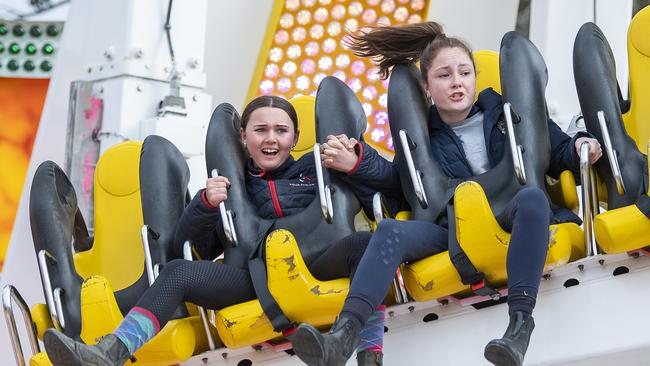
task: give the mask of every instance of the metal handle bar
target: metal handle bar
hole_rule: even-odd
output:
[[[416,170],[411,152],[411,146],[413,145],[406,131],[404,130],[400,130],[399,133],[400,142],[403,150],[414,191],[417,199],[421,207],[425,210],[428,206],[428,202],[425,190],[424,189],[421,177],[421,172],[418,170]]]

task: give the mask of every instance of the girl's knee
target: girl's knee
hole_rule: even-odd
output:
[[[544,192],[540,189],[536,187],[526,187],[518,192],[515,197],[515,202],[518,212],[524,211],[525,213],[530,214],[538,213],[544,215],[544,217],[548,216],[550,209],[548,200]]]

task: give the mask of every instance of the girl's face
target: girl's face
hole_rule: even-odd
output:
[[[254,163],[260,168],[265,171],[272,171],[284,163],[288,158],[291,150],[296,144],[298,137],[298,133],[295,129],[292,121],[287,113],[282,109],[270,107],[262,107],[252,112],[245,129],[240,129],[241,138],[247,149]]]
[[[427,92],[435,105],[443,122],[450,124],[456,123],[462,121],[468,116],[474,102],[476,91],[476,78],[473,64],[468,54],[462,49],[457,47],[440,49],[438,53],[432,62],[427,74],[426,87]]]

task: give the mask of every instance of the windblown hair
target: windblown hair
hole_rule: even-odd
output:
[[[432,21],[419,23],[399,26],[375,26],[358,34],[347,33],[346,45],[350,48],[355,55],[372,59],[379,67],[379,74],[382,79],[387,79],[393,66],[403,63],[412,63],[420,61],[420,68],[423,82],[427,80],[427,74],[432,62],[442,48],[460,48],[467,53],[475,69],[475,64],[470,47],[460,39],[446,36],[441,25]]]

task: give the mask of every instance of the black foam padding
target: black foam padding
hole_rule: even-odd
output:
[[[573,52],[573,65],[575,82],[579,100],[587,131],[597,138],[602,146],[603,156],[595,165],[599,178],[607,185],[607,198],[608,208],[612,209],[630,205],[636,202],[637,197],[645,193],[647,185],[647,158],[639,151],[633,139],[627,134],[622,120],[616,75],[616,67],[611,47],[599,27],[593,23],[587,22],[581,27],[576,37]],[[607,122],[613,148],[617,152],[619,164],[626,190],[625,195],[619,195],[616,188],[616,184],[612,174],[597,116],[599,110],[603,111]],[[604,201],[604,196],[599,198]]]
[[[71,183],[61,168],[55,163],[51,161],[45,161],[39,165],[35,173],[31,187],[29,207],[30,221],[35,253],[45,250],[56,259],[56,264],[48,260],[48,268],[52,289],[59,288],[63,289],[62,304],[65,323],[64,333],[69,336],[78,339],[81,328],[80,299],[80,288],[83,280],[74,269],[71,246],[75,229],[75,218],[78,212],[77,198]],[[84,230],[77,230],[80,234]]]
[[[250,254],[255,248],[258,240],[260,228],[268,227],[270,220],[260,218],[246,191],[245,179],[248,155],[240,139],[240,118],[235,108],[226,102],[216,107],[212,115],[207,133],[206,144],[206,167],[209,176],[214,168],[218,169],[220,175],[227,176],[231,183],[225,203],[226,207],[234,212],[233,219],[238,238],[238,245],[234,247],[227,243],[221,225],[217,225],[218,238],[224,243],[225,263],[246,269]],[[324,181],[333,187],[332,202],[334,210],[333,224],[326,223],[322,217],[318,195],[300,214],[283,217],[275,220],[271,229],[288,229],[296,238],[302,255],[307,265],[333,243],[354,232],[354,215],[360,210],[360,204],[348,186],[340,180],[337,174],[330,174],[324,168]],[[360,102],[345,84],[334,78],[328,76],[320,84],[316,99],[316,134],[318,142],[326,142],[326,135],[344,133],[351,137],[360,138],[365,128],[365,118]]]
[[[500,54],[501,84],[504,102],[510,102],[521,118],[521,122],[515,124],[514,128],[518,143],[524,147],[523,159],[526,170],[527,185],[520,185],[516,180],[508,141],[502,159],[496,166],[484,173],[465,179],[447,177],[433,156],[429,139],[428,117],[430,104],[423,88],[417,68],[413,65],[396,65],[392,71],[388,94],[388,112],[403,191],[412,210],[414,219],[434,221],[445,214],[447,204],[452,197],[458,184],[464,181],[476,181],[482,186],[494,213],[498,214],[516,193],[520,189],[526,186],[535,186],[545,191],[544,176],[549,164],[550,148],[544,92],[547,80],[546,68],[541,54],[529,40],[515,32],[509,32],[503,37]],[[422,180],[428,201],[428,207],[424,210],[418,202],[412,186],[399,137],[399,133],[402,129],[406,130],[416,146],[412,153],[415,165],[422,173]]]

